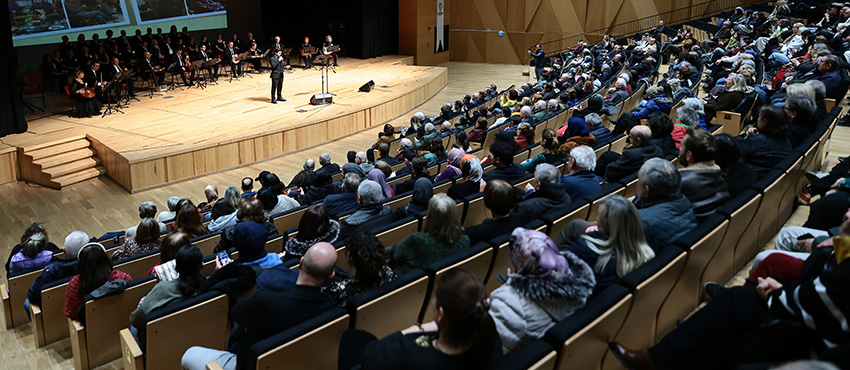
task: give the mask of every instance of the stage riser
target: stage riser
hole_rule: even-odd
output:
[[[93,139],[92,144],[107,170],[108,175],[131,192],[135,192],[197,177],[213,172],[242,166],[334,140],[359,131],[380,125],[405,113],[431,98],[447,84],[447,73],[445,68],[430,81],[425,81],[420,87],[394,99],[378,103],[373,106],[338,117],[301,127],[287,129],[221,145],[174,154],[167,154],[157,158],[132,162],[113,150]]]

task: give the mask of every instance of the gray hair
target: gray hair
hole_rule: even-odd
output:
[[[361,182],[361,179],[359,175],[355,173],[347,173],[343,180],[343,191],[346,192],[352,193],[357,191],[359,186]]]
[[[596,156],[594,150],[590,147],[585,145],[577,146],[570,150],[569,154],[570,158],[575,159],[575,164],[579,169],[592,171],[595,170],[596,162]]]
[[[541,186],[546,185],[557,185],[560,180],[560,174],[557,168],[553,165],[546,163],[536,165],[534,177]]]
[[[405,148],[412,149],[414,146],[412,140],[411,140],[407,138],[403,138],[400,142],[400,146]]]
[[[826,89],[825,85],[822,81],[814,79],[811,79],[807,81],[806,80],[805,84],[811,86],[815,92],[816,100],[819,98],[822,100],[825,97],[826,93]]]
[[[832,67],[832,71],[838,69],[840,65],[840,61],[838,57],[832,54],[828,54],[830,55],[826,55],[821,59],[821,63],[825,62],[829,63]]]
[[[813,48],[817,51],[827,51],[828,53],[829,49],[828,46],[824,43],[815,43],[814,45],[813,43]]]
[[[532,110],[531,107],[527,106],[523,106],[520,110],[521,115],[529,116],[532,114]]]
[[[65,258],[72,259],[77,258],[79,250],[86,244],[89,242],[90,238],[85,232],[81,231],[72,231],[65,239],[64,246]]]
[[[374,181],[370,180],[363,180],[359,185],[357,191],[358,196],[361,201],[363,206],[368,206],[378,204],[380,203],[383,197],[383,193],[381,185]]]
[[[366,162],[369,160],[365,151],[361,151],[356,153],[356,158],[360,159],[362,162]]]
[[[795,112],[800,112],[805,113],[810,115],[815,111],[815,107],[813,102],[807,97],[803,95],[786,95],[785,104],[786,108]]]
[[[741,75],[737,73],[733,73],[727,76],[727,80],[731,80],[733,84],[732,87],[728,88],[728,91],[732,92],[735,91],[746,92],[747,88],[746,79]]]
[[[444,123],[442,125],[443,129],[451,129],[451,122],[449,121],[444,121]]]
[[[542,111],[547,109],[547,101],[541,99],[535,103],[535,110],[538,111]]]
[[[179,208],[178,207],[179,202],[182,199],[176,196],[170,196],[167,201],[167,207],[170,211],[175,212],[177,212]]]
[[[427,123],[424,128],[426,132],[433,132],[435,129],[434,125],[431,123]]]
[[[639,181],[641,185],[647,186],[652,194],[659,196],[667,195],[671,196],[680,193],[681,176],[675,166],[670,161],[660,158],[651,158],[645,162],[638,172]]]
[[[139,209],[139,217],[143,219],[146,218],[152,218],[156,216],[157,211],[157,207],[154,202],[149,201],[145,201],[140,204]]]
[[[306,170],[310,170],[312,171],[315,167],[315,162],[313,159],[307,158],[309,159],[305,160],[303,167]]]
[[[325,152],[326,153],[322,153],[319,157],[319,163],[324,166],[331,163],[331,158],[330,154]]]
[[[559,107],[559,101],[556,99],[550,99],[547,104],[548,109],[553,110],[557,110]]]
[[[590,113],[585,116],[585,121],[590,128],[593,128],[598,126],[601,125],[602,121],[600,116],[596,113]]]
[[[705,115],[703,102],[698,98],[693,97],[691,98],[682,99],[684,106],[691,108],[701,117]]]
[[[697,112],[692,108],[688,106],[682,106],[677,109],[677,119],[682,123],[691,127],[697,127],[699,123],[699,116]]]
[[[617,78],[616,83],[615,81],[615,86],[619,85],[620,87],[624,88],[628,83],[625,79],[621,78]]]

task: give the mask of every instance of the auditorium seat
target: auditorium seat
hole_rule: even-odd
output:
[[[429,283],[429,277],[423,269],[417,269],[381,286],[355,296],[349,302],[348,309],[352,318],[351,327],[366,331],[380,338],[415,324],[419,318],[423,308]]]

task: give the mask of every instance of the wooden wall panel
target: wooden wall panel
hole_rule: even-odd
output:
[[[12,150],[7,151],[1,154],[0,155],[0,184],[17,180],[19,177],[19,168],[17,158],[17,152],[13,147]]]
[[[436,65],[450,61],[450,51],[435,53],[434,38],[437,19],[437,0],[399,0],[399,53],[414,56],[414,64],[419,65]],[[444,0],[444,24],[451,24],[451,5],[456,1]]]
[[[449,18],[451,27],[450,38],[451,61],[460,61],[511,64],[524,64],[529,60],[527,49],[536,42],[545,42],[591,31],[695,4],[703,0],[466,0],[450,2]],[[427,18],[433,11],[418,15],[418,19]],[[501,37],[496,33],[501,30],[507,34]]]

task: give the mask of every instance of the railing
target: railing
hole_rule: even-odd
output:
[[[667,24],[674,24],[706,17],[718,13],[734,9],[735,7],[767,2],[767,0],[710,0],[705,2],[694,4],[688,7],[681,8],[651,16],[642,18],[579,34],[559,39],[541,43],[545,50],[552,50],[546,55],[553,55],[575,46],[580,39],[592,44],[601,41],[605,34],[611,34],[615,39],[652,29],[658,25],[659,21],[663,21]]]

